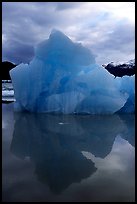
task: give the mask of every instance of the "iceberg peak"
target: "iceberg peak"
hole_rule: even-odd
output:
[[[52,39],[56,38],[57,40],[57,38],[66,40],[70,40],[71,41],[64,33],[59,30],[55,29],[52,29],[51,33],[49,37],[51,39]]]
[[[59,30],[55,29],[54,28],[51,32],[50,37],[49,35],[49,39],[50,43],[55,45],[56,47],[57,45],[61,47],[65,45],[68,46],[73,45],[73,43],[69,37],[64,34],[64,33]]]
[[[48,39],[39,44],[38,45],[35,51],[36,56],[51,64],[63,66],[68,67],[75,67],[74,69],[78,68],[76,67],[79,66],[90,65],[90,64],[95,62],[94,56],[89,49],[82,46],[81,44],[72,42],[72,40],[65,35],[65,34],[58,30],[54,29],[53,29]]]

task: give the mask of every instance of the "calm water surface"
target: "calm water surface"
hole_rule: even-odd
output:
[[[130,114],[118,116],[119,115],[107,116],[73,116],[37,114],[21,113],[13,113],[13,104],[2,104],[2,200],[12,202],[40,201],[53,202],[78,202],[76,201],[95,202],[135,202],[135,148],[134,144],[135,138],[135,134],[134,130],[135,126],[134,115]]]

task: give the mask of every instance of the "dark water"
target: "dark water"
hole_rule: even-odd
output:
[[[13,113],[13,104],[3,104],[2,109],[2,131],[3,135],[2,148],[2,200],[12,202],[38,201],[73,202],[82,201],[109,202],[135,202],[135,146],[134,148],[135,134],[134,130],[135,126],[134,115],[130,114],[118,116],[119,115],[107,116],[72,116],[37,114],[22,113],[18,114]]]

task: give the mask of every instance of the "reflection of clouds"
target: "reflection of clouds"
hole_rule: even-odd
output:
[[[125,183],[126,189],[131,183],[131,188],[133,191],[133,173],[130,178],[129,172],[133,172],[134,149],[127,141],[130,141],[131,145],[133,142],[132,132],[134,125],[134,116],[128,117],[123,116],[122,119],[119,115],[103,116],[92,116],[84,115],[80,116],[68,115],[56,115],[40,114],[20,113],[15,115],[15,123],[13,137],[11,144],[11,152],[18,157],[22,159],[29,157],[35,166],[35,172],[40,182],[48,185],[51,191],[55,194],[70,191],[76,185],[82,196],[85,191],[92,195],[93,199],[99,198],[97,194],[98,188],[103,198],[104,185],[107,185],[107,190],[111,192],[113,184],[119,189],[118,177],[121,176],[120,184],[122,189],[123,179],[129,181]],[[127,140],[123,139],[125,135]],[[120,193],[124,194],[124,190]],[[93,198],[95,193],[96,198]],[[84,187],[85,183],[87,187]]]
[[[92,154],[88,152],[84,152],[83,150],[82,154],[88,159],[91,159],[95,164],[95,165],[98,169],[99,170],[109,170],[113,171],[117,170],[124,171],[128,169],[126,168],[134,167],[134,160],[135,148],[124,139],[123,139],[119,136],[118,135],[115,139],[111,152],[103,159],[96,157]],[[130,164],[131,162],[131,166]]]
[[[96,157],[92,154],[89,152],[82,152],[83,155],[88,159],[95,163],[95,167],[97,167],[97,171],[87,180],[83,180],[83,185],[86,186],[86,190],[85,188],[80,188],[76,190],[78,191],[85,192],[90,190],[92,199],[93,201],[97,202],[102,200],[108,202],[113,200],[113,202],[134,202],[135,198],[135,148],[124,139],[122,138],[118,135],[115,139],[111,152],[103,159]],[[98,191],[94,190],[98,188]]]
[[[7,125],[5,121],[3,119],[2,121],[2,129],[5,129]]]
[[[14,125],[13,110],[12,112],[13,108],[13,103],[9,103],[11,104],[6,105],[8,104],[2,104],[2,135],[4,135],[3,137],[3,141],[6,141],[10,139],[10,135],[12,132]]]

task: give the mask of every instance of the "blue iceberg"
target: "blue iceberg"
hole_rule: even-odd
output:
[[[15,111],[43,112],[50,113],[77,114],[112,114],[120,110],[125,106],[124,112],[128,111],[134,112],[134,108],[130,108],[127,106],[134,106],[134,100],[133,100],[135,92],[134,84],[135,76],[125,76],[121,78],[115,78],[104,68],[96,63],[94,54],[92,54],[90,50],[84,47],[79,43],[74,42],[61,32],[57,30],[53,30],[48,39],[39,44],[35,49],[35,56],[29,64],[21,64],[10,70],[10,74],[14,89],[16,101],[14,105]]]

